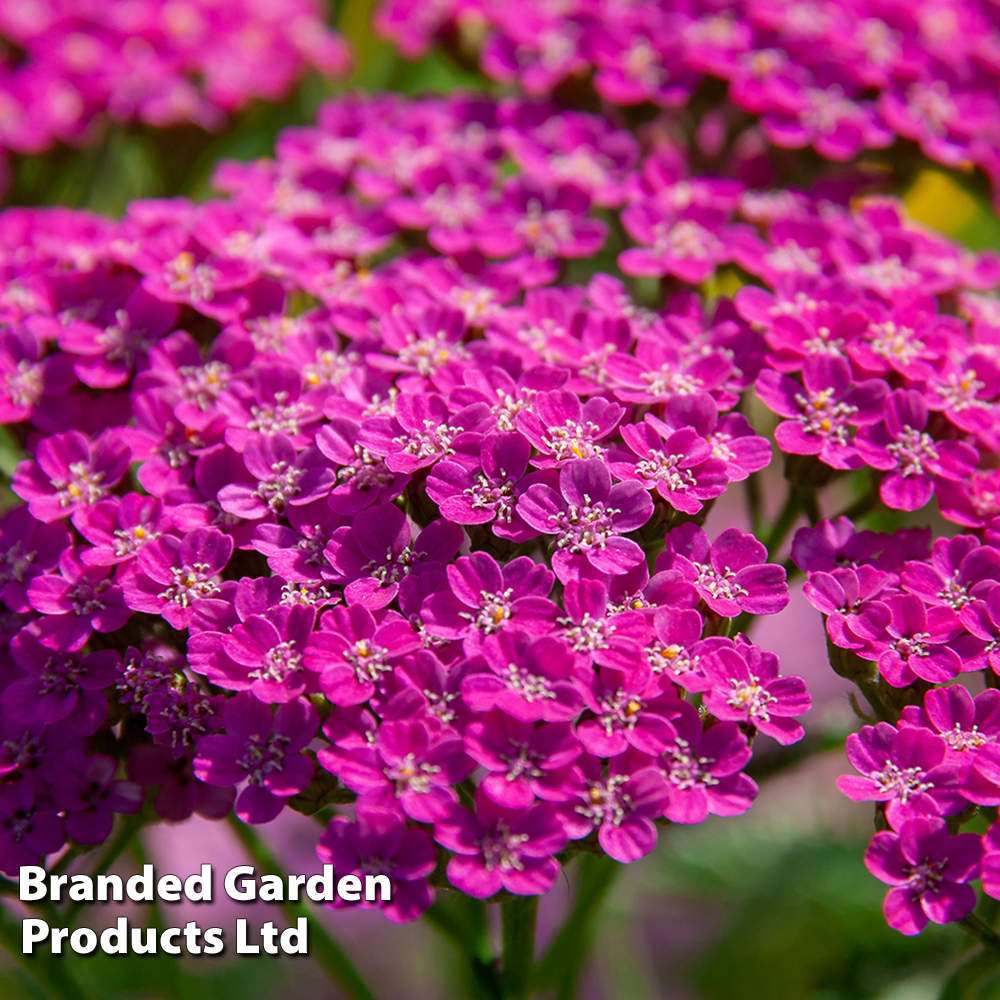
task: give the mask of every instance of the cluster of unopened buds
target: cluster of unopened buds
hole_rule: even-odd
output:
[[[323,107],[317,127],[283,132],[273,160],[221,166],[216,179],[227,200],[134,202],[120,223],[66,210],[11,210],[0,216],[0,417],[28,455],[12,476],[19,505],[0,524],[3,643],[0,659],[0,870],[10,873],[64,847],[103,842],[116,814],[139,811],[148,788],[156,815],[271,821],[287,806],[328,819],[317,850],[342,873],[385,872],[395,882],[389,918],[414,919],[446,883],[476,898],[546,892],[571,853],[592,850],[629,863],[654,849],[658,826],[745,812],[757,791],[745,770],[758,732],[784,745],[800,739],[809,694],[742,630],[788,604],[786,572],[751,533],[703,528],[714,499],[768,466],[772,449],[744,414],[753,391],[783,419],[775,433],[808,513],[824,477],[866,466],[885,506],[915,511],[936,493],[945,514],[979,529],[1000,512],[988,456],[996,452],[997,341],[1000,264],[908,222],[898,203],[881,197],[849,206],[830,193],[749,191],[736,181],[691,177],[681,151],[666,142],[645,143],[601,117],[532,101],[460,97],[421,100],[345,97]],[[905,616],[931,592],[910,583],[926,534],[876,548],[888,564],[842,604],[872,601],[855,647],[875,659],[932,628]],[[659,278],[666,300],[642,309],[617,276],[572,271],[599,253],[631,279]],[[738,273],[760,280],[730,298],[696,288]],[[890,685],[925,675],[897,663]],[[839,550],[820,568],[838,581]]]
[[[430,5],[418,0],[382,0],[375,23],[410,58],[420,57],[437,41],[463,59],[475,61],[493,81],[517,85],[531,95],[561,93],[568,98],[592,90],[604,104],[628,108],[685,109],[703,100],[717,80],[725,85],[728,100],[695,120],[697,143],[706,154],[755,159],[766,144],[794,151],[810,147],[827,160],[850,161],[862,152],[885,149],[900,139],[918,143],[925,156],[949,167],[982,170],[1000,184],[1000,18],[995,4],[983,0],[851,3],[750,0],[672,4],[649,0],[623,5],[612,0],[574,0],[556,5],[537,0],[511,6],[482,0],[444,0]]]
[[[81,4],[67,0],[1,0],[0,5],[0,109],[0,150],[35,155],[60,142],[78,145],[91,141],[105,116],[119,123],[138,121],[160,128],[189,122],[211,130],[221,127],[230,113],[241,110],[254,99],[273,101],[285,97],[309,65],[328,75],[341,75],[350,65],[347,43],[324,23],[324,5],[316,0],[195,0]]]

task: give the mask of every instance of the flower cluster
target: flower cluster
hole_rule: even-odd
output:
[[[438,40],[450,46],[460,58],[474,58],[492,80],[517,84],[529,94],[573,93],[589,86],[607,104],[688,111],[693,98],[710,92],[705,80],[724,81],[729,102],[706,113],[697,124],[695,140],[710,155],[726,150],[746,155],[766,141],[785,150],[811,147],[824,158],[843,161],[891,145],[896,138],[918,143],[927,157],[950,167],[977,167],[1000,183],[1000,101],[1000,51],[996,5],[976,0],[957,2],[765,2],[758,0],[665,4],[650,0],[622,5],[611,0],[575,0],[555,5],[537,0],[511,5],[475,0],[442,0],[431,5],[417,0],[384,0],[377,13],[376,26],[413,59]]]
[[[63,0],[4,0],[0,5],[0,36],[6,45],[0,75],[0,149],[35,155],[58,141],[75,145],[87,141],[103,114],[118,122],[138,120],[158,127],[190,122],[212,130],[223,125],[226,114],[239,110],[255,98],[273,101],[284,97],[308,64],[331,76],[344,72],[350,61],[345,42],[325,25],[321,6],[316,0],[281,0],[257,3],[246,0],[186,0],[182,3],[157,1],[140,4],[93,3],[84,5]]]
[[[732,626],[736,617],[777,613],[789,602],[785,574],[757,539],[734,526],[709,537],[702,525],[714,499],[770,462],[770,445],[734,407],[761,371],[767,344],[727,300],[706,307],[688,290],[659,312],[636,307],[619,278],[597,273],[586,285],[546,286],[570,257],[591,253],[605,237],[603,222],[587,214],[594,190],[543,177],[528,154],[510,180],[501,165],[527,137],[586,127],[618,149],[624,135],[591,117],[467,99],[384,102],[385,116],[352,96],[325,107],[319,129],[286,131],[274,161],[221,169],[229,200],[135,202],[119,224],[70,210],[10,211],[0,217],[5,283],[0,299],[0,415],[28,453],[12,477],[19,505],[0,521],[0,581],[9,654],[0,654],[0,712],[3,758],[0,870],[107,836],[113,813],[137,810],[148,787],[156,815],[176,821],[195,813],[265,824],[289,805],[307,814],[352,804],[329,820],[317,851],[343,871],[390,873],[396,888],[386,916],[413,920],[446,882],[475,897],[544,893],[574,850],[593,850],[630,863],[654,848],[658,824],[745,812],[758,790],[744,770],[757,732],[787,746],[804,735],[796,718],[811,706],[804,683]],[[483,219],[442,213],[438,235],[429,205],[448,201],[439,172],[481,170]],[[368,267],[416,230],[457,242],[449,259],[417,248]],[[640,156],[629,146],[618,181]]]
[[[930,541],[930,530],[906,529],[891,535],[856,530],[844,517],[797,533],[792,556],[808,577],[804,594],[824,616],[835,669],[857,682],[882,720],[847,738],[848,758],[861,777],[845,776],[837,782],[842,792],[856,801],[875,801],[888,829],[875,835],[865,861],[872,872],[893,887],[884,906],[890,924],[906,934],[918,933],[930,920],[940,923],[964,918],[976,906],[976,894],[968,883],[982,873],[984,892],[1000,898],[1000,886],[989,874],[1000,834],[996,823],[982,838],[972,833],[951,834],[946,820],[1000,803],[1000,693],[994,686],[1000,670],[1000,520],[988,524],[984,539],[964,534]],[[988,687],[974,698],[964,683],[952,683],[960,674],[985,673]]]

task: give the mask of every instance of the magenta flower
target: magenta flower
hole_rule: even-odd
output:
[[[984,797],[1000,799],[1000,788],[985,779],[985,774],[979,770],[975,776],[970,774],[970,769],[977,761],[981,752],[985,752],[985,771],[994,770],[997,757],[996,749],[986,750],[1000,738],[1000,692],[989,688],[974,698],[961,684],[932,689],[925,694],[923,707],[912,705],[905,706],[901,714],[900,727],[913,726],[920,727],[942,735],[947,745],[946,761],[959,765],[963,776],[962,795],[978,804],[993,804],[984,801]]]
[[[676,569],[692,584],[710,609],[723,617],[734,617],[743,611],[753,614],[773,614],[783,609],[789,601],[785,569],[767,562],[766,548],[756,538],[733,527],[727,529],[711,544],[705,532],[694,524],[689,523],[672,530],[666,535],[667,548],[657,557],[656,570]]]
[[[479,441],[468,442],[475,447],[479,468],[467,462],[445,459],[437,463],[428,474],[426,485],[428,496],[438,504],[442,515],[448,521],[462,525],[492,523],[492,532],[498,536],[519,543],[536,536],[536,532],[523,521],[518,510],[519,499],[536,482],[552,486],[558,481],[554,470],[525,474],[531,447],[527,439],[518,433],[503,433],[491,432]],[[464,456],[464,451],[455,458]]]
[[[965,833],[952,836],[944,820],[934,817],[914,817],[904,822],[897,833],[882,831],[875,834],[865,856],[865,865],[874,876],[893,887],[885,897],[884,910],[888,924],[905,935],[919,934],[929,921],[941,924],[963,919],[975,908],[977,901],[975,890],[968,883],[978,875],[983,848],[977,834]]]
[[[607,227],[602,221],[588,217],[590,199],[584,191],[571,185],[563,184],[547,190],[525,180],[511,181],[505,188],[500,203],[478,222],[476,241],[479,249],[489,257],[508,258],[520,253],[530,254],[540,261],[547,261],[553,258],[590,258],[598,252],[606,239]]]
[[[199,601],[219,594],[222,589],[221,573],[230,559],[233,549],[233,540],[215,528],[207,527],[187,532],[181,540],[168,534],[141,548],[135,562],[121,579],[126,604],[133,610],[161,615],[175,628],[182,629],[189,626]]]
[[[549,801],[565,801],[573,796],[573,772],[570,766],[584,750],[570,725],[565,723],[535,725],[529,722],[521,722],[503,713],[495,712],[467,725],[463,735],[465,752],[489,773],[483,777],[480,786],[487,797],[502,807],[515,810],[528,809],[537,797]]]
[[[130,450],[111,434],[100,435],[92,444],[83,433],[73,430],[44,439],[37,446],[34,459],[21,463],[13,475],[12,490],[28,502],[32,516],[43,522],[51,522],[70,515],[74,516],[105,497],[126,473],[130,458]]]
[[[314,772],[313,763],[300,752],[313,738],[319,721],[315,710],[309,702],[299,699],[280,705],[272,717],[270,708],[256,699],[250,692],[241,692],[226,702],[224,714],[226,735],[207,735],[198,741],[194,767],[195,773],[200,780],[216,787],[229,787],[247,781],[236,802],[236,814],[246,823],[268,823],[279,814],[288,798],[300,792],[309,784]]]
[[[575,797],[557,807],[567,833],[572,839],[581,839],[596,831],[601,849],[620,863],[629,863],[651,852],[658,841],[654,820],[662,814],[669,795],[669,790],[663,776],[648,756],[631,752],[612,758],[607,776],[603,776],[601,761],[587,754],[576,763],[577,779],[574,783]]]
[[[932,498],[937,480],[958,481],[970,476],[978,462],[978,454],[975,448],[963,441],[935,440],[925,430],[930,414],[922,395],[915,390],[899,389],[890,394],[885,404],[884,421],[861,427],[855,440],[856,449],[867,464],[887,473],[880,486],[880,496],[887,506],[895,509],[918,510]]]
[[[778,676],[778,656],[745,641],[738,641],[731,646],[721,646],[702,657],[699,665],[713,685],[703,694],[703,702],[707,710],[719,720],[747,722],[782,745],[787,745],[801,740],[806,731],[792,719],[811,709],[811,701],[803,678]]]
[[[588,565],[601,572],[616,575],[627,571],[644,559],[641,548],[633,540],[622,537],[624,533],[640,528],[651,517],[653,506],[650,497],[640,483],[634,482],[612,484],[608,468],[601,459],[593,458],[569,463],[560,468],[559,491],[542,484],[533,485],[519,501],[519,512],[526,523],[542,533],[556,536],[552,564],[557,577],[563,582],[576,578]]]
[[[45,616],[38,624],[38,635],[44,645],[61,650],[78,650],[87,642],[93,631],[104,633],[114,632],[125,623],[132,613],[123,600],[122,588],[110,577],[106,566],[87,566],[81,561],[82,547],[73,547],[65,550],[59,557],[60,575],[43,574],[32,580],[27,596],[31,606]]]
[[[576,657],[565,644],[550,636],[535,639],[523,632],[506,630],[486,638],[481,651],[490,672],[469,674],[463,681],[461,689],[464,700],[474,712],[486,712],[497,709],[522,722],[566,722],[573,718],[582,706],[581,695],[571,680]]]
[[[786,419],[778,425],[774,435],[780,447],[787,453],[816,455],[825,463],[839,469],[856,468],[863,464],[851,440],[850,427],[873,424],[882,418],[884,400],[889,391],[887,383],[878,378],[858,383],[852,382],[850,365],[846,358],[820,354],[806,358],[803,368],[803,385],[773,370],[764,369],[757,378],[756,393],[770,409]]]
[[[164,511],[162,502],[158,498],[129,493],[119,499],[115,497],[100,501],[81,513],[76,527],[93,547],[83,548],[81,560],[87,565],[108,566],[131,562],[141,547],[164,534],[173,525],[170,513]]]
[[[392,886],[391,901],[370,903],[362,900],[361,906],[377,906],[393,923],[407,923],[417,918],[434,902],[434,891],[425,880],[436,867],[437,855],[430,837],[426,831],[418,829],[406,829],[396,813],[377,810],[359,809],[355,822],[341,816],[334,817],[320,838],[316,852],[322,862],[333,864],[338,875],[388,875]]]
[[[534,397],[530,411],[526,409],[517,414],[516,429],[525,436],[540,454],[531,463],[540,468],[561,467],[570,462],[604,456],[606,448],[598,442],[612,434],[625,412],[623,407],[600,396],[594,396],[582,403],[575,393],[562,390],[554,392],[541,392]]]
[[[880,673],[893,687],[905,687],[919,677],[937,683],[946,682],[963,670],[962,660],[948,644],[962,632],[961,622],[953,609],[943,605],[927,607],[917,594],[903,594],[866,604],[852,622],[851,631],[868,642],[868,646],[858,654],[867,659],[877,659]]]
[[[149,348],[161,337],[174,327],[179,313],[178,306],[155,299],[140,286],[135,286],[113,312],[106,306],[93,323],[76,317],[60,331],[58,342],[62,349],[76,356],[72,371],[84,384],[93,388],[106,389],[126,385],[135,370],[146,367]]]
[[[961,623],[971,635],[958,637],[954,642],[955,649],[963,656],[963,666],[969,669],[983,669],[988,666],[996,673],[1000,674],[1000,587],[994,586],[988,592],[985,600],[975,600],[964,606],[959,613]]]
[[[248,615],[220,640],[228,659],[247,671],[242,681],[261,702],[283,704],[291,701],[305,693],[309,679],[302,662],[315,617],[315,609],[305,605],[279,606],[269,608],[266,615]],[[217,675],[214,681],[226,687],[231,686]],[[242,685],[237,681],[231,685],[239,691]]]
[[[478,652],[487,636],[508,628],[515,628],[534,636],[544,635],[552,629],[558,615],[559,607],[547,599],[555,578],[547,567],[534,563],[528,556],[514,558],[502,568],[490,555],[479,551],[459,558],[445,568],[450,590],[433,593],[421,604],[421,616],[428,634],[447,639],[462,639],[464,652],[470,656]]]
[[[482,433],[487,429],[490,416],[489,408],[483,403],[475,402],[452,415],[444,398],[434,393],[406,393],[396,399],[393,415],[375,415],[364,421],[358,435],[358,443],[374,455],[383,456],[386,467],[393,472],[408,474],[429,466],[454,454],[458,445],[457,438],[466,433]]]
[[[707,280],[714,272],[717,265],[731,259],[731,253],[727,248],[725,214],[716,209],[695,207],[689,208],[680,216],[665,214],[661,208],[647,200],[628,206],[622,213],[622,221],[629,234],[642,246],[623,251],[619,256],[619,266],[627,275],[660,277],[672,275],[688,283],[697,285]]]
[[[227,512],[248,520],[259,520],[270,513],[283,514],[287,505],[299,506],[326,497],[337,477],[317,448],[308,448],[297,455],[290,439],[280,432],[269,434],[252,434],[246,439],[242,454],[247,470],[257,481],[257,485],[236,483],[223,487],[218,494],[218,504]]]
[[[408,622],[394,615],[377,622],[368,608],[362,605],[334,608],[321,615],[319,632],[308,633],[303,656],[304,666],[319,674],[319,685],[334,704],[346,706],[361,704],[370,700],[400,658],[419,649],[421,641]]]
[[[862,777],[842,776],[836,780],[841,792],[854,801],[873,801],[885,803],[885,815],[893,829],[899,830],[904,822],[917,817],[953,815],[961,811],[966,803],[958,788],[960,772],[958,766],[946,760],[947,746],[943,738],[923,728],[905,727],[899,730],[887,723],[880,723],[876,726],[863,726],[859,733],[850,735],[847,740],[847,757]]]
[[[349,604],[361,604],[373,610],[384,607],[392,601],[398,592],[400,580],[411,573],[419,572],[432,565],[447,564],[458,551],[463,535],[461,528],[443,519],[435,520],[412,540],[410,524],[397,505],[384,503],[358,512],[350,526],[337,528],[325,549],[327,560],[346,583],[345,596]]]
[[[457,806],[448,817],[435,823],[434,835],[436,842],[457,855],[448,862],[447,875],[453,886],[475,898],[484,899],[494,895],[502,888],[516,895],[540,895],[550,889],[562,868],[553,855],[565,848],[568,838],[553,806],[543,802],[524,810],[507,809],[492,802],[482,791],[478,791],[475,800],[475,813]]]
[[[725,489],[728,479],[725,462],[714,456],[712,446],[690,426],[674,430],[653,415],[647,414],[642,425],[622,425],[621,432],[627,446],[636,455],[636,460],[611,460],[609,464],[612,472],[621,479],[639,481],[649,490],[654,490],[674,508],[690,514],[700,511],[704,501],[720,495]]]
[[[696,708],[688,702],[677,701],[669,716],[677,734],[675,740],[658,762],[669,786],[669,799],[662,814],[672,822],[691,824],[703,822],[709,814],[724,816],[740,815],[750,808],[758,792],[757,784],[741,770],[752,756],[746,737],[735,722],[718,722],[702,732],[702,723]]]
[[[925,603],[933,606],[944,605],[959,611],[976,598],[986,598],[1000,576],[1000,551],[988,545],[982,545],[974,535],[960,535],[953,538],[938,538],[933,545],[929,562],[909,561],[899,579],[903,589],[920,597]]]
[[[424,721],[383,721],[376,734],[373,747],[369,751],[358,750],[343,757],[336,772],[343,783],[359,793],[359,807],[400,811],[417,822],[432,823],[447,817],[458,800],[454,787],[473,771],[475,764],[464,752],[462,739],[456,735],[434,733]]]

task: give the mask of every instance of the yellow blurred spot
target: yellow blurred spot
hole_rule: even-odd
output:
[[[959,233],[973,220],[978,210],[975,200],[947,175],[937,170],[922,170],[904,197],[904,201],[911,217],[917,221],[951,235]]]

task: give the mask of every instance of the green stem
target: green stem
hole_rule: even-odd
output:
[[[512,896],[501,903],[503,951],[501,984],[503,997],[507,1000],[529,1000],[534,962],[534,942],[538,900],[538,896]]]
[[[374,996],[345,952],[333,939],[319,921],[303,902],[287,901],[281,905],[292,922],[303,916],[308,922],[312,954],[317,963],[343,990],[351,1000],[375,1000]],[[277,874],[284,879],[285,874],[272,855],[250,826],[241,822],[234,814],[230,814],[228,822],[256,864],[269,873]]]
[[[456,945],[466,960],[469,994],[477,1000],[501,1000],[502,994],[496,971],[496,963],[491,950],[487,928],[485,903],[460,894],[453,903],[437,902],[425,912],[424,919],[432,926]]]
[[[1000,933],[973,912],[959,922],[964,929],[979,941],[988,949],[995,951],[1000,951]]]
[[[131,816],[123,816],[117,834],[104,851],[97,865],[91,874],[95,876],[106,873],[118,858],[128,847],[146,821],[144,811]],[[76,900],[69,905],[63,916],[64,926],[70,926],[79,910],[83,907],[84,903]]]
[[[48,954],[24,955],[22,949],[22,932],[16,920],[4,905],[0,904],[0,944],[23,969],[40,984],[43,995],[51,1000],[88,1000],[88,996],[79,984],[71,976],[65,964],[65,956],[54,957]]]
[[[773,562],[775,554],[779,550],[787,535],[805,506],[807,499],[807,494],[794,486],[791,486],[785,505],[771,529],[765,542],[768,562]]]
[[[763,525],[760,480],[759,472],[750,473],[744,481],[744,490],[751,522],[751,529],[754,535],[759,535]]]
[[[859,689],[880,721],[884,721],[895,725],[899,718],[899,712],[886,703],[881,694],[877,681],[869,679],[858,679],[856,682]]]
[[[830,520],[835,520],[841,517],[845,517],[852,521],[854,521],[868,513],[879,502],[879,493],[877,483],[873,480],[864,494],[837,514],[832,516]]]
[[[590,951],[596,916],[613,883],[623,866],[604,854],[587,854],[580,857],[578,887],[572,910],[538,965],[535,980],[537,988],[542,991],[558,987],[557,1000],[573,1000],[583,968]]]

